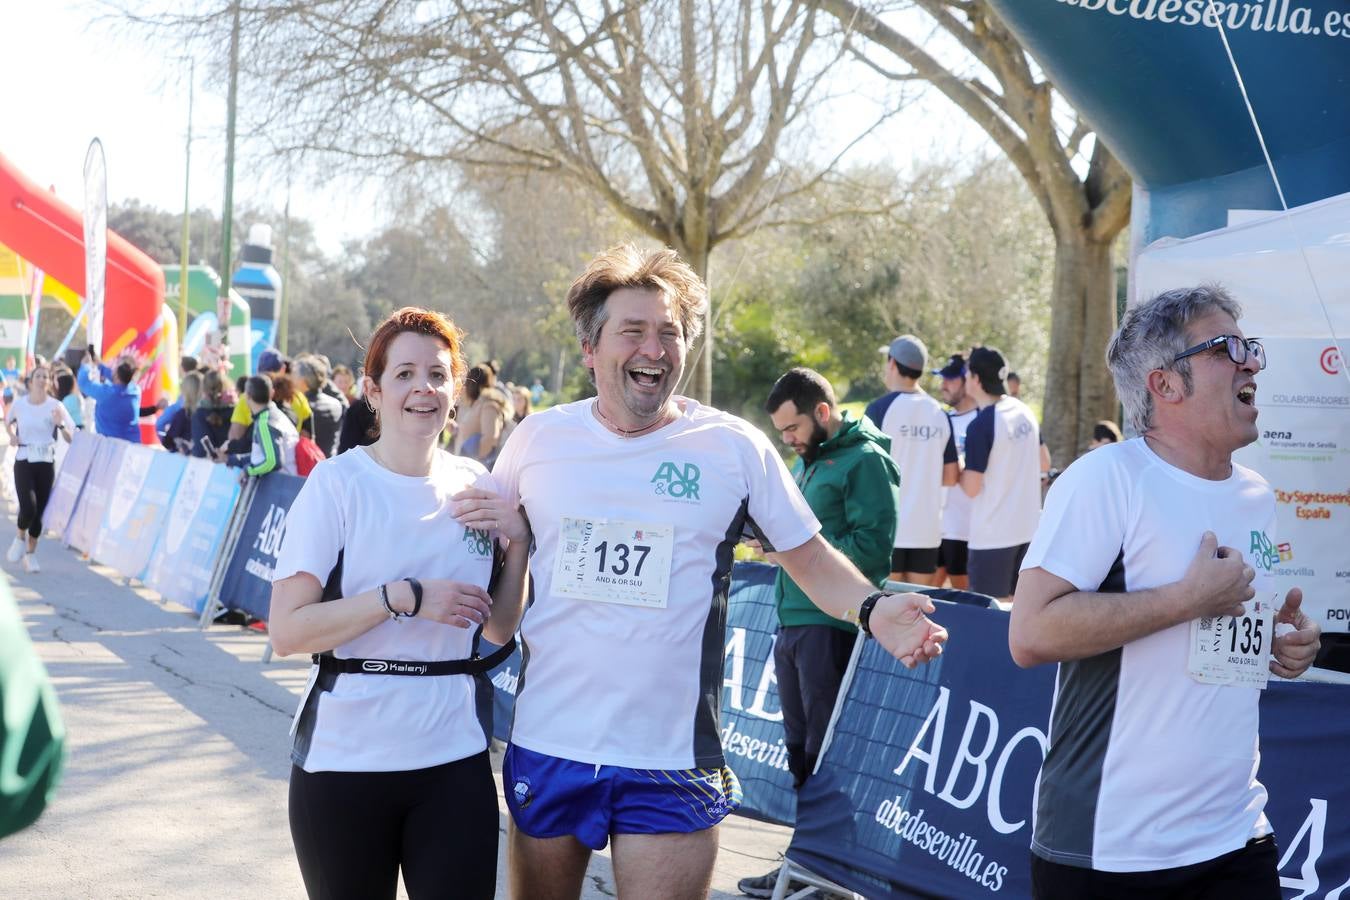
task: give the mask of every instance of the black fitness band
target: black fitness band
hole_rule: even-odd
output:
[[[413,617],[419,614],[423,599],[423,589],[419,580],[412,577],[407,577],[401,580],[408,582],[412,589],[414,600],[414,606],[411,612],[406,614],[409,617]]]

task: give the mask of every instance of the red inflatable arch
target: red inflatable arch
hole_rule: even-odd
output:
[[[0,242],[82,296],[85,295],[85,265],[82,214],[46,190],[41,189],[0,154]],[[133,346],[145,358],[155,358],[164,334],[158,323],[166,287],[162,270],[150,257],[110,230],[107,241],[107,264],[102,355],[107,357]],[[143,385],[145,405],[152,405],[162,393],[158,377]]]

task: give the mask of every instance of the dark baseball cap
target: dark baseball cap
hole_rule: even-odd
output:
[[[259,356],[256,368],[258,373],[262,374],[284,370],[285,366],[288,361],[277,349],[269,348],[262,351]]]
[[[958,353],[950,355],[948,363],[941,368],[931,372],[945,379],[954,379],[964,376],[966,369],[966,363],[964,355]]]

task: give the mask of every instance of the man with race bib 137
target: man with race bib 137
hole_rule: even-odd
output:
[[[1080,458],[1056,481],[1024,563],[1012,612],[1009,645],[1019,665],[1060,662],[1048,750],[1037,787],[1031,860],[1033,892],[1037,898],[1187,897],[1202,900],[1279,900],[1278,854],[1264,808],[1267,793],[1258,780],[1258,700],[1271,672],[1289,679],[1304,672],[1317,654],[1319,628],[1300,608],[1303,593],[1296,587],[1280,598],[1272,571],[1276,503],[1263,477],[1233,462],[1231,453],[1257,439],[1256,376],[1265,365],[1264,349],[1237,327],[1241,309],[1222,288],[1203,287],[1166,292],[1128,311],[1107,352],[1116,391],[1139,437],[1102,447]]]
[[[524,506],[537,544],[531,559],[535,594],[521,626],[525,658],[502,780],[513,822],[510,844],[511,894],[536,900],[579,897],[590,853],[613,840],[612,857],[618,896],[690,900],[707,896],[717,848],[716,824],[739,804],[739,786],[723,758],[719,729],[726,603],[734,547],[746,533],[756,538],[823,612],[856,622],[910,667],[937,656],[947,633],[924,616],[932,604],[923,595],[883,593],[820,536],[818,523],[766,435],[742,420],[673,393],[706,310],[706,288],[696,273],[673,252],[622,245],[598,255],[571,287],[567,301],[598,396],[524,418],[507,442],[493,472],[507,500]]]

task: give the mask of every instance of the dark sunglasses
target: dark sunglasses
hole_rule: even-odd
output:
[[[1222,345],[1225,346],[1228,356],[1233,363],[1240,366],[1245,364],[1249,355],[1255,359],[1259,370],[1266,368],[1266,355],[1263,346],[1258,338],[1245,339],[1232,334],[1218,336],[1189,348],[1174,357],[1174,363],[1191,356],[1202,353]]]

